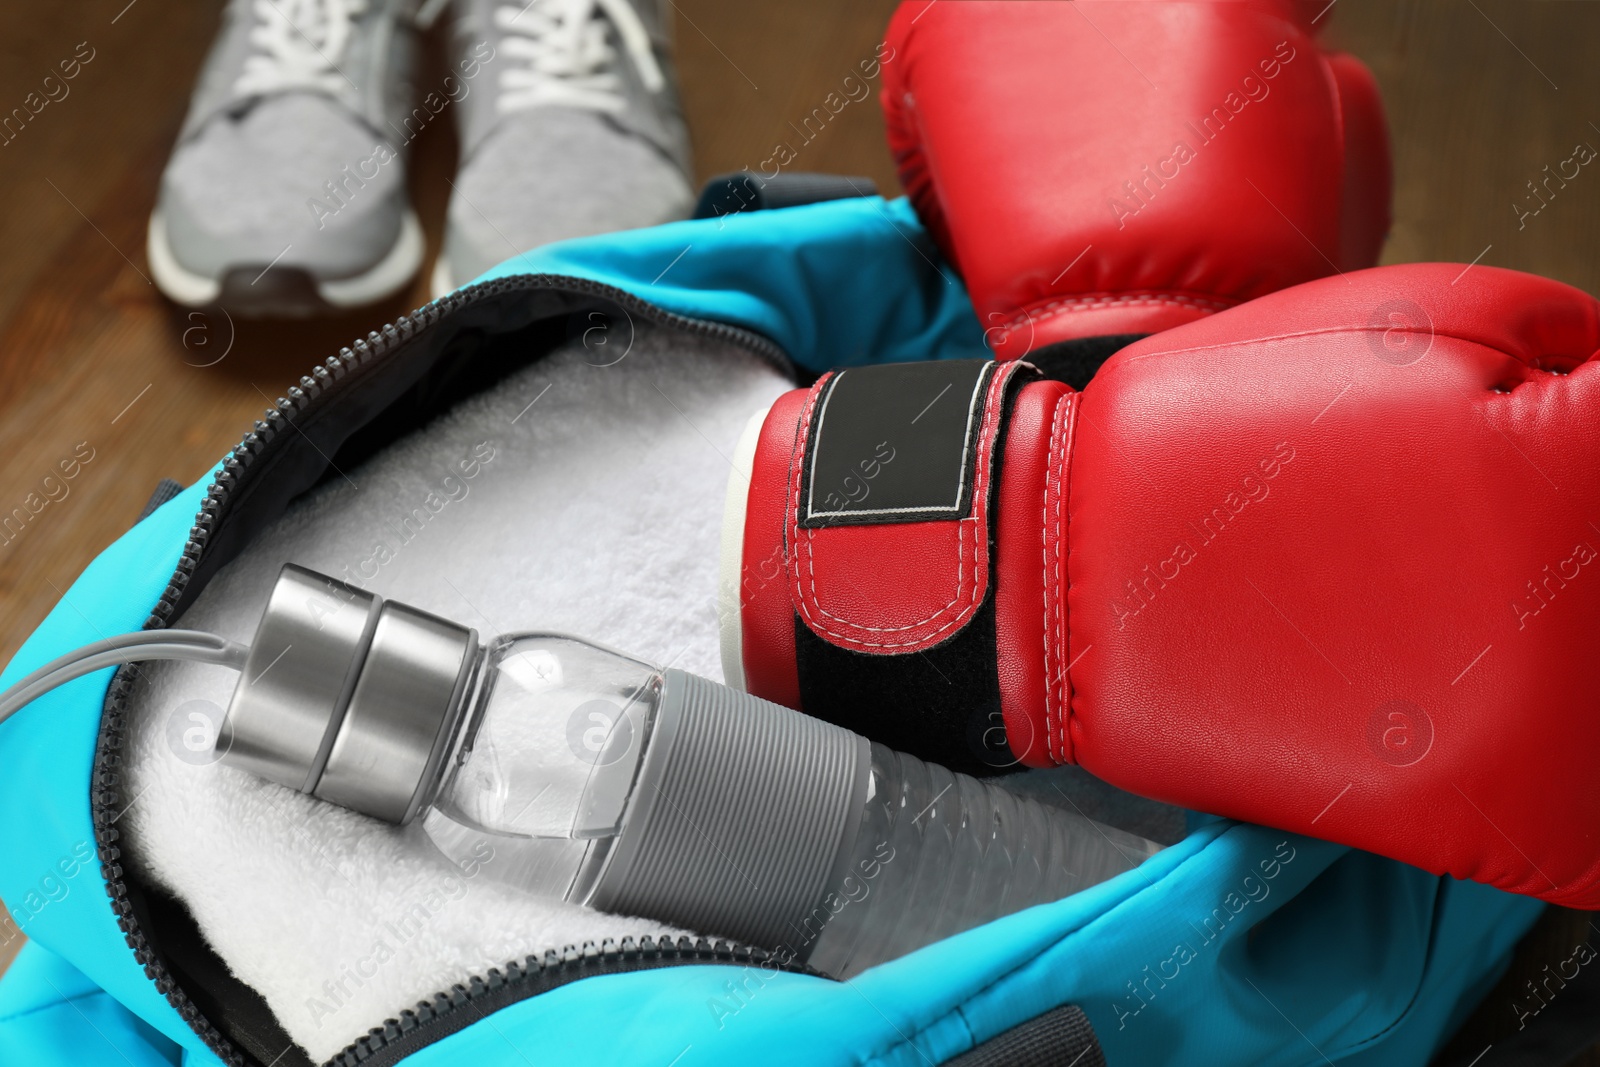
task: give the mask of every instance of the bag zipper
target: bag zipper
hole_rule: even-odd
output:
[[[465,984],[459,984],[376,1028],[332,1058],[324,1067],[389,1067],[411,1053],[464,1028],[506,1006],[582,978],[694,963],[753,966],[822,976],[803,965],[782,965],[773,954],[751,947],[701,939],[663,937],[658,941],[647,936],[637,941],[630,937],[618,943],[608,938],[598,946],[590,943],[508,964],[504,972],[492,968],[486,978],[474,977]]]
[[[614,286],[565,275],[530,274],[466,286],[366,335],[315,367],[287,390],[228,454],[214,478],[171,578],[142,629],[167,628],[231,500],[295,421],[376,368],[399,347],[469,307],[520,290],[555,290],[600,298],[650,322],[741,346],[792,376],[795,368],[782,348],[754,331],[666,311]],[[719,941],[632,938],[547,952],[461,982],[376,1027],[329,1061],[323,1067],[384,1067],[508,1004],[587,976],[693,963],[761,965],[799,973],[818,974],[802,964],[780,963],[762,948]],[[260,1067],[215,1027],[168,971],[140,928],[123,874],[116,821],[124,811],[120,766],[127,723],[127,698],[138,667],[131,664],[117,670],[104,703],[91,780],[91,803],[97,847],[113,911],[138,964],[179,1015],[229,1067]]]

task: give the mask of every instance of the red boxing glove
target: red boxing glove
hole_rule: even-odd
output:
[[[1429,264],[1379,268],[1305,284],[1141,341],[1113,355],[1082,393],[1038,376],[1026,361],[909,364],[845,369],[778,400],[756,439],[739,545],[742,603],[728,635],[729,675],[756,693],[828,717],[894,746],[961,766],[1076,762],[1118,787],[1186,807],[1309,834],[1576,908],[1600,908],[1600,719],[1590,678],[1600,624],[1600,302],[1566,285],[1502,269]]]
[[[1302,7],[1285,2],[940,3],[912,0],[900,6],[889,26],[881,96],[901,179],[919,214],[964,278],[991,345],[1003,359],[1069,339],[1157,332],[1300,282],[1375,264],[1390,221],[1390,161],[1384,117],[1375,82],[1358,59],[1321,50]]]

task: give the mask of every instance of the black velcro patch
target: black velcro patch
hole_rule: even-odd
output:
[[[811,528],[851,524],[889,524],[965,518],[970,507],[979,431],[983,422],[985,392],[996,365],[993,360],[948,360],[850,368],[834,375],[823,387],[810,430],[802,480],[798,525]]]

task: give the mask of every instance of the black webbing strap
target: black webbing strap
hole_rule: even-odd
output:
[[[946,1063],[946,1067],[1105,1067],[1106,1061],[1091,1024],[1077,1006],[1068,1004],[1044,1013],[994,1037]]]
[[[744,211],[791,207],[831,200],[878,195],[878,189],[871,178],[808,172],[781,172],[771,177],[747,170],[714,176],[705,183],[692,217],[696,219],[717,218]]]
[[[160,507],[181,493],[185,487],[182,483],[169,478],[161,478],[157,484],[152,494],[137,517],[136,522],[142,521]]]

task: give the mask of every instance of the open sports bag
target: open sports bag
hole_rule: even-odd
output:
[[[838,982],[754,948],[601,913],[522,916],[463,867],[442,885],[411,884],[400,837],[350,814],[322,815],[316,801],[183,756],[182,733],[213,682],[144,664],[91,674],[43,696],[0,727],[0,891],[29,941],[0,984],[0,1064],[39,1067],[91,1064],[370,1065],[707,1064],[1412,1065],[1427,1063],[1499,978],[1542,904],[1317,840],[1141,803],[1076,776],[1073,794],[1105,819],[1167,825],[1165,848],[1135,868],[1064,900],[1018,912]],[[245,625],[277,564],[297,560],[462,618],[481,606],[486,632],[515,621],[572,629],[667,660],[680,651],[691,665],[715,656],[715,522],[687,521],[721,493],[733,440],[751,411],[833,366],[988,355],[965,290],[905,201],[870,196],[739,212],[538,248],[311,367],[212,472],[162,501],[88,566],[5,672],[6,683],[93,639],[147,628]]]

